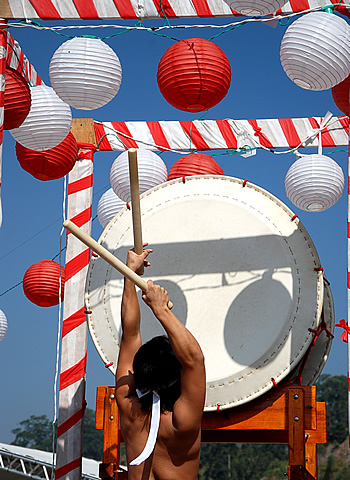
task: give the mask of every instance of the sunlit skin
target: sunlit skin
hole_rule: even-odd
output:
[[[172,412],[168,411],[161,413],[160,424],[155,449],[149,458],[139,465],[129,466],[129,462],[136,458],[142,451],[147,441],[150,426],[151,414],[142,411],[140,402],[136,394],[132,364],[135,355],[142,343],[140,331],[140,309],[135,287],[133,283],[125,278],[121,310],[122,334],[116,374],[116,398],[120,414],[121,430],[125,443],[129,480],[197,480],[200,455],[201,421],[204,405],[206,388],[204,358],[201,348],[193,336],[168,308],[168,294],[165,289],[148,280],[148,292],[143,294],[142,299],[151,309],[154,315],[165,329],[175,355],[182,366],[181,381],[181,393],[175,404]],[[153,250],[145,247],[141,256],[130,250],[127,256],[127,266],[137,273],[142,265],[149,266],[147,258]]]

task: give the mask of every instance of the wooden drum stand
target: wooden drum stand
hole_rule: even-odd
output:
[[[245,443],[288,443],[289,453],[288,480],[318,480],[317,461],[317,444],[326,443],[326,403],[316,401],[316,386],[281,385],[261,397],[247,404],[230,409],[204,413],[202,424],[202,442]],[[127,473],[119,470],[121,436],[118,409],[116,404],[114,387],[99,386],[97,390],[96,413],[96,429],[104,430],[102,463],[100,467],[100,478],[106,480],[127,480]]]

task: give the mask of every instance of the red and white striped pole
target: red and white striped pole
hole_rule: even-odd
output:
[[[348,258],[347,263],[347,325],[349,325],[350,317],[350,90],[349,93],[349,119],[348,134],[349,138],[348,157],[348,191],[347,214],[347,230],[348,234],[347,247],[347,254]],[[348,329],[345,329],[343,336],[347,339],[348,347],[348,398],[348,421],[349,443],[349,464],[350,462],[350,350],[349,333]]]
[[[0,32],[0,228],[2,223],[2,217],[1,194],[1,183],[2,161],[3,137],[4,110],[5,79],[6,66],[7,46],[7,29],[2,25]],[[6,24],[6,20],[0,19],[0,22],[4,25]]]
[[[65,295],[62,330],[61,364],[60,379],[59,408],[57,436],[57,457],[55,479],[76,480],[81,480],[82,452],[82,439],[83,419],[86,402],[85,397],[85,382],[87,351],[87,330],[84,303],[85,280],[90,259],[90,250],[72,235],[68,234],[65,269],[66,274],[65,287]],[[93,155],[96,147],[92,144],[78,143],[79,149],[78,160],[69,175],[67,217],[88,234],[91,235],[92,197],[93,169]]]

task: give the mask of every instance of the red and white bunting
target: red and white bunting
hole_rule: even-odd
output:
[[[42,84],[42,80],[28,59],[23,52],[18,42],[14,39],[10,33],[8,35],[8,45],[6,61],[7,65],[16,70],[24,76],[33,85],[38,85]]]
[[[7,42],[7,36],[8,34],[7,29],[2,29],[0,32],[0,228],[2,223],[2,216],[1,193],[1,183],[2,161],[3,139],[3,133],[4,111],[4,103],[5,81],[6,62]]]
[[[245,148],[295,148],[301,144],[305,147],[318,147],[318,130],[322,121],[322,117],[310,117],[308,118],[248,120],[235,120],[231,119],[221,120],[165,121],[133,122],[95,122],[95,132],[99,151],[121,151],[127,148],[141,148],[153,150],[221,150]],[[348,117],[333,117],[322,131],[322,147],[348,146],[348,130],[349,122]]]
[[[222,0],[106,0],[7,0],[13,18],[20,19],[42,19],[49,20],[72,19],[96,20],[103,19],[120,19],[158,18],[205,17],[214,17],[238,15]],[[326,0],[290,0],[278,13],[284,13],[301,12],[313,8],[327,6],[330,2]],[[337,5],[336,9],[347,15],[348,8]],[[346,3],[342,0],[341,3]]]
[[[57,450],[56,479],[77,480],[81,478],[82,451],[82,436],[83,418],[85,407],[85,382],[87,351],[87,328],[85,316],[84,299],[85,280],[90,259],[90,250],[70,233],[67,238],[67,244],[65,270],[66,275],[65,284],[65,295],[62,330],[61,364],[58,427],[57,432]],[[67,217],[90,236],[91,230],[93,167],[93,153],[96,148],[92,145],[79,143],[79,149],[78,160],[69,175]]]

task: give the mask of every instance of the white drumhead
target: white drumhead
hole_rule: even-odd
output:
[[[225,408],[245,403],[259,396],[287,376],[299,362],[312,340],[309,328],[316,328],[319,322],[323,300],[323,284],[318,255],[310,238],[302,224],[282,202],[261,188],[231,177],[217,176],[195,176],[166,182],[144,193],[141,197],[143,239],[154,251],[150,259],[152,265],[145,272],[145,281],[149,278],[165,287],[174,305],[173,311],[199,341],[205,356],[207,376],[206,410],[215,410],[218,404]],[[114,373],[118,355],[121,330],[120,309],[123,281],[121,275],[100,258],[92,258],[89,267],[86,286],[86,305],[90,332],[96,347],[105,364],[114,363],[109,369]],[[106,227],[99,241],[118,258],[125,262],[127,251],[133,245],[132,219],[131,211],[124,207]],[[141,334],[144,342],[164,331],[145,304],[141,301]]]

